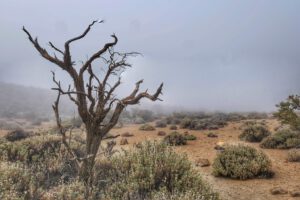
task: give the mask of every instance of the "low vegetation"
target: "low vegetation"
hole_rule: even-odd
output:
[[[7,140],[11,142],[21,140],[26,138],[30,136],[33,133],[31,133],[19,128],[20,129],[17,129],[13,131],[8,132],[8,133],[3,137]]]
[[[146,131],[154,131],[155,129],[156,128],[151,125],[147,124],[142,124],[144,125],[140,126],[139,130]]]
[[[272,176],[273,172],[271,170],[271,162],[267,156],[263,152],[259,151],[252,147],[240,145],[232,145],[230,146],[226,146],[224,150],[219,154],[217,156],[213,164],[213,175],[227,177],[235,179],[248,179],[258,177],[268,177]]]
[[[186,137],[184,135],[177,132],[173,132],[164,137],[163,141],[165,144],[173,146],[186,145],[187,141]]]
[[[186,140],[195,140],[198,138],[196,136],[192,134],[184,133],[184,136]]]
[[[289,151],[287,156],[287,160],[290,162],[300,162],[300,149],[292,149],[290,150]]]
[[[293,148],[300,147],[300,133],[299,131],[295,131],[288,129],[284,130],[281,130],[276,132],[276,133],[265,138],[260,145],[262,148],[271,149],[288,149]]]
[[[260,125],[251,125],[249,126],[243,130],[242,134],[239,135],[239,138],[242,140],[249,142],[261,142],[263,139],[271,134],[268,129],[264,126]]]
[[[159,128],[163,128],[167,127],[167,122],[164,120],[158,120],[160,121],[156,121],[155,126]]]
[[[12,142],[2,138],[0,142],[0,198],[4,200],[9,199],[43,199],[47,200],[64,199],[114,199],[118,200],[125,199],[157,199],[157,197],[162,197],[166,199],[213,199],[219,199],[218,194],[214,192],[208,184],[204,182],[198,173],[193,169],[191,164],[184,155],[178,155],[163,143],[151,142],[146,142],[131,151],[121,152],[116,155],[106,157],[102,156],[96,162],[91,187],[87,188],[83,181],[78,181],[74,165],[74,159],[69,157],[63,145],[61,145],[59,136],[47,135],[43,135]],[[82,146],[81,142],[72,142],[71,147],[80,154]]]

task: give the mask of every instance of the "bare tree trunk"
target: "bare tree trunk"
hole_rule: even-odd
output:
[[[102,139],[100,135],[98,134],[97,134],[96,130],[89,127],[87,127],[86,148],[86,159],[84,159],[80,168],[79,173],[79,178],[87,183],[89,182],[89,178],[91,178],[91,176],[92,170],[95,164],[95,159],[97,155],[100,145]]]

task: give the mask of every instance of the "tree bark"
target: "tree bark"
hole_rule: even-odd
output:
[[[86,157],[82,162],[81,166],[79,170],[79,178],[85,182],[88,183],[91,176],[92,171],[95,164],[95,159],[97,155],[101,142],[101,137],[97,132],[97,130],[89,127],[87,127],[86,149]]]

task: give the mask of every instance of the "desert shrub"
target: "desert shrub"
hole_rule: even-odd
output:
[[[246,179],[258,177],[268,177],[272,175],[271,166],[271,162],[267,156],[263,152],[259,151],[252,147],[239,145],[234,145],[230,146],[227,146],[224,151],[217,155],[214,161],[213,166],[213,175],[217,176],[221,176],[228,177],[236,179]]]
[[[253,125],[249,126],[243,130],[242,134],[239,135],[239,138],[242,140],[249,142],[260,142],[266,137],[270,135],[270,133],[266,127],[258,125]]]
[[[163,128],[167,126],[167,124],[165,120],[159,120],[161,121],[156,121],[156,122],[155,126],[159,128]]]
[[[281,130],[276,132],[276,133],[265,138],[260,145],[262,148],[273,149],[288,149],[293,148],[300,147],[300,132],[296,131],[293,131],[289,129],[285,129],[287,130]]]
[[[185,128],[190,128],[191,124],[192,124],[192,120],[188,118],[185,118],[181,120],[180,124],[180,128],[187,129]]]
[[[75,200],[86,199],[86,195],[85,197],[86,191],[86,187],[84,183],[77,180],[64,184],[58,185],[58,186],[54,188],[50,191],[45,194],[42,199],[47,200],[54,200],[58,199],[65,200]],[[93,194],[90,194],[89,199],[93,199]]]
[[[187,140],[184,135],[181,134],[177,132],[173,132],[168,135],[164,137],[163,142],[169,145],[175,146],[182,145],[186,145],[187,141]]]
[[[27,132],[22,129],[16,129],[16,130],[8,132],[4,137],[6,140],[13,142],[11,141],[16,141],[24,139],[30,136],[32,134],[28,132]]]
[[[168,128],[171,130],[177,130],[177,126],[176,125],[172,125]]]
[[[99,180],[107,180],[105,192],[104,192],[106,199],[156,199],[160,196],[164,196],[168,197],[176,194],[179,196],[191,195],[195,199],[219,199],[217,193],[213,192],[209,185],[204,182],[197,171],[193,169],[191,164],[187,159],[185,155],[179,155],[174,152],[163,143],[149,142],[145,142],[138,148],[112,158],[110,162],[105,164],[105,173],[101,172],[96,179]],[[100,165],[101,169],[104,167]]]
[[[184,136],[186,140],[195,140],[198,138],[196,136],[191,134],[185,133]]]
[[[290,150],[289,151],[287,156],[287,160],[290,162],[300,162],[300,149],[292,149]]]
[[[151,131],[155,130],[155,127],[152,126],[148,124],[142,124],[144,125],[140,126],[139,130],[146,131]]]
[[[132,116],[135,118],[140,118],[145,122],[143,123],[148,122],[150,122],[154,120],[155,118],[154,114],[153,112],[149,110],[137,109],[132,109]]]
[[[15,199],[13,200],[31,199],[35,200],[40,199],[41,195],[41,189],[39,188],[40,184],[44,181],[44,176],[40,173],[34,173],[29,169],[24,168],[18,165],[13,163],[1,162],[0,165],[0,199]]]

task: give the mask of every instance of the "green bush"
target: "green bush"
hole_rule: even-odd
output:
[[[139,130],[146,131],[154,131],[155,129],[156,128],[148,124],[143,124],[139,129]]]
[[[191,134],[185,133],[184,136],[186,140],[195,140],[198,138],[196,136]]]
[[[270,133],[266,127],[258,125],[251,125],[253,126],[249,126],[243,130],[242,134],[239,135],[239,138],[242,140],[249,142],[260,142],[266,137],[270,135]]]
[[[183,135],[177,132],[173,132],[168,135],[164,137],[163,142],[169,145],[174,146],[182,145],[186,145],[187,141],[186,137]]]
[[[213,166],[213,175],[227,177],[237,179],[246,179],[258,177],[269,177],[273,175],[273,173],[271,170],[271,162],[267,156],[263,152],[259,151],[254,148],[248,146],[238,145],[232,145],[226,147],[224,151],[217,155],[214,161]]]
[[[271,135],[264,139],[260,145],[262,148],[273,149],[288,149],[293,148],[300,147],[300,132],[296,131],[293,131],[289,129],[285,129],[287,130],[282,130],[278,131],[273,135]]]
[[[149,142],[145,142],[138,148],[132,151],[126,152],[122,155],[117,156],[112,158],[111,162],[106,163],[104,168],[102,165],[99,169],[105,169],[105,173],[102,172],[96,179],[99,180],[106,180],[105,199],[157,199],[163,196],[168,197],[178,194],[173,199],[180,199],[179,196],[183,197],[184,196],[189,195],[195,199],[219,199],[218,194],[212,191],[212,189],[203,181],[198,172],[193,169],[191,164],[187,159],[185,155],[178,155],[163,143]]]

